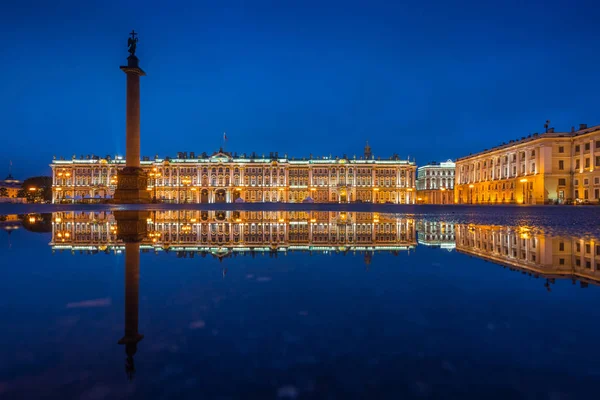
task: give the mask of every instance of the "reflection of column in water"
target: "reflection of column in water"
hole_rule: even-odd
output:
[[[139,276],[140,260],[139,243],[125,243],[125,336],[117,343],[125,345],[125,351],[127,356],[126,361],[125,368],[127,375],[130,380],[134,377],[135,370],[133,357],[137,350],[137,344],[143,337],[138,331],[139,299]]]

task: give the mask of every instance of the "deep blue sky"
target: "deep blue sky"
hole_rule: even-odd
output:
[[[142,154],[174,155],[178,151],[212,152],[220,147],[223,130],[229,135],[228,151],[265,153],[272,151],[294,155],[360,154],[367,138],[376,156],[401,155],[415,157],[418,163],[457,157],[543,129],[544,121],[549,118],[557,129],[566,130],[579,123],[600,124],[598,97],[600,90],[598,22],[600,7],[592,1],[410,1],[267,1],[230,2],[128,1],[38,1],[12,2],[0,6],[0,129],[3,138],[0,148],[0,173],[4,176],[12,158],[14,175],[20,178],[47,172],[53,155],[124,153],[125,76],[119,69],[127,57],[126,40],[132,28],[140,32],[138,55],[148,75],[142,80]]]

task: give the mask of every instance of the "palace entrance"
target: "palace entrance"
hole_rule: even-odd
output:
[[[342,190],[340,193],[340,203],[347,203],[347,194],[345,190]]]
[[[224,189],[220,189],[215,192],[215,203],[225,203],[226,201],[226,192]]]
[[[239,197],[240,199],[240,191],[237,190],[233,192],[233,197],[232,201],[235,202]]]
[[[200,203],[207,203],[209,202],[209,198],[208,191],[207,189],[203,189],[201,192],[200,197]]]

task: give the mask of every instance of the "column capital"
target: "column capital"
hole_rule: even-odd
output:
[[[127,66],[120,66],[120,69],[124,71],[124,72],[128,74],[132,74],[140,76],[144,76],[146,75],[144,71],[139,67],[139,60],[135,55],[131,55],[127,58],[128,62]]]

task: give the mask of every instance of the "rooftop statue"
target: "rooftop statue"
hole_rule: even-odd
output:
[[[133,29],[130,33],[131,37],[129,38],[128,39],[128,52],[132,55],[130,56],[135,56],[135,53],[138,41],[137,34]]]

